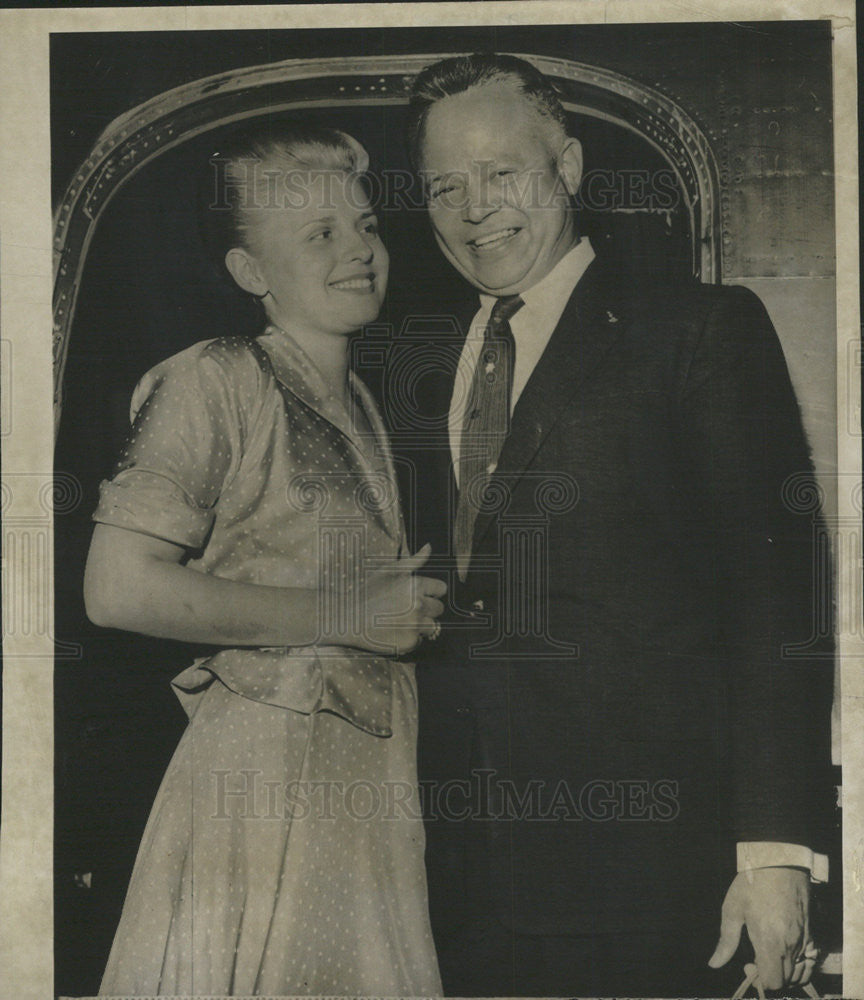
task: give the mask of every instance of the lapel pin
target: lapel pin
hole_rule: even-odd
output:
[[[611,324],[618,322],[618,317],[610,310],[606,310],[607,321]]]

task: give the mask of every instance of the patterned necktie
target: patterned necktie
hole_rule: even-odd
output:
[[[494,470],[509,428],[511,399],[515,358],[515,344],[509,320],[525,304],[517,294],[498,299],[492,310],[473,377],[468,404],[465,410],[461,437],[459,465],[459,492],[454,529],[454,546],[460,580],[464,581],[470,561],[474,526],[486,486]]]

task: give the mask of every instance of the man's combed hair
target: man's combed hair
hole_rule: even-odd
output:
[[[556,129],[567,135],[566,114],[555,89],[546,77],[529,62],[511,55],[488,53],[476,53],[471,55],[449,58],[431,65],[418,74],[412,86],[409,107],[408,140],[410,157],[415,168],[420,170],[423,135],[428,112],[435,103],[447,97],[463,93],[475,87],[502,82],[512,82],[531,104],[540,116]]]

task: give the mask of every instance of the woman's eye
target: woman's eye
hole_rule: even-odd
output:
[[[496,171],[496,175],[499,177],[503,177],[513,175],[516,171],[512,168],[502,168]]]
[[[329,240],[332,234],[332,230],[328,229],[324,229],[316,232],[311,235],[310,238],[311,241],[324,241]]]
[[[365,223],[362,228],[363,232],[367,233],[374,236],[377,236],[379,232],[379,227],[378,222],[373,220]]]

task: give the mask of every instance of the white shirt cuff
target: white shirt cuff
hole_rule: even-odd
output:
[[[803,845],[772,842],[738,842],[737,847],[737,872],[766,867],[797,867],[809,870],[812,882],[827,882],[829,878],[829,861],[826,855],[816,853]]]

